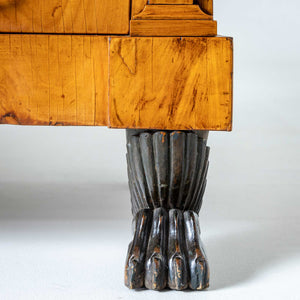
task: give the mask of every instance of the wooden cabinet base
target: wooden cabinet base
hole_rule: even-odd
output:
[[[155,290],[161,290],[168,287],[177,290],[183,290],[189,288],[196,290],[203,290],[209,286],[209,269],[206,255],[200,237],[200,230],[198,216],[200,210],[205,189],[208,164],[209,149],[206,145],[205,132],[179,131],[147,131],[127,130],[127,152],[129,183],[131,195],[132,211],[134,218],[134,237],[128,248],[125,271],[125,285],[133,290],[144,287]]]
[[[105,126],[116,128],[186,130],[192,129],[203,130],[230,131],[232,127],[232,39],[223,37],[167,37],[163,38],[147,37],[142,38],[68,35],[38,35],[0,34],[0,124],[61,126],[65,125],[80,126]]]

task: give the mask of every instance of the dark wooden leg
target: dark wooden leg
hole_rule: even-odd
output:
[[[155,290],[160,290],[168,287],[177,290],[182,290],[188,288],[195,290],[201,290],[209,287],[209,267],[200,237],[199,214],[205,189],[208,166],[209,149],[206,145],[207,137],[207,132],[181,131],[127,130],[127,153],[128,171],[132,208],[135,224],[135,230],[133,240],[129,245],[125,269],[125,283],[128,288],[135,289],[144,287]]]

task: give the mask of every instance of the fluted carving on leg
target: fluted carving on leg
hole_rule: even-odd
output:
[[[127,153],[129,185],[131,192],[131,198],[134,215],[140,208],[152,208],[163,207],[169,209],[174,208],[184,210],[192,210],[198,213],[200,209],[205,188],[209,154],[209,147],[206,146],[206,141],[193,132],[174,131],[172,132],[166,131],[150,132],[152,131],[134,135],[128,135],[127,145],[128,155]]]

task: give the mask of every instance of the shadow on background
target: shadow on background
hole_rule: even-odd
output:
[[[131,218],[130,195],[127,184],[114,184],[80,183],[76,184],[52,183],[0,183],[0,220],[64,220],[68,219],[75,220],[94,220],[99,221],[117,219],[119,220]]]
[[[299,211],[295,205],[297,199],[288,199],[284,202],[279,199],[282,204],[278,205],[269,195],[263,202],[258,196],[257,202],[235,202],[225,201],[220,208],[221,202],[213,197],[208,201],[201,214],[201,225],[203,229],[203,236],[210,264],[211,274],[211,290],[217,290],[230,287],[251,280],[269,269],[276,270],[276,266],[294,259],[299,256],[300,242],[300,229],[297,215]],[[131,219],[129,190],[126,184],[121,185],[81,184],[5,184],[1,183],[0,188],[0,220],[2,224],[8,221],[32,221],[37,222],[63,220],[100,222],[110,222],[114,220],[126,221],[128,225]],[[124,245],[124,254],[128,246]],[[118,230],[118,225],[112,230]]]
[[[266,273],[278,273],[282,265],[299,265],[300,259],[300,239],[299,190],[297,184],[278,185],[274,184],[235,186],[222,187],[215,193],[210,189],[207,194],[207,205],[200,214],[204,214],[203,229],[203,236],[206,247],[211,269],[211,290],[217,290],[237,285],[253,279]],[[213,234],[207,236],[205,232],[210,230],[213,226]],[[219,200],[217,194],[225,196]]]
[[[211,290],[216,290],[233,286],[253,279],[271,268],[276,272],[276,267],[282,263],[292,262],[296,256],[300,256],[299,251],[300,247],[299,238],[299,233],[295,227],[285,225],[284,229],[287,229],[284,234],[281,234],[283,230],[282,221],[278,225],[274,222],[270,225],[265,224],[257,225],[255,229],[247,232],[229,235],[222,235],[218,238],[206,240],[207,249],[209,249],[208,254],[211,270]]]

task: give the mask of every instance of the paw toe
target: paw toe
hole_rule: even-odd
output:
[[[171,289],[178,290],[182,290],[186,289],[188,285],[187,278],[187,265],[185,259],[185,258],[180,255],[173,255],[175,256],[171,258],[169,262],[169,271],[168,284]]]
[[[197,259],[191,262],[190,263],[190,280],[189,287],[194,290],[202,290],[208,287],[209,283],[208,282],[209,276],[208,265],[206,261],[201,259]]]
[[[146,270],[145,281],[145,285],[148,289],[157,290],[161,290],[165,288],[166,286],[167,270],[166,265],[165,258],[162,257],[158,255],[153,255],[150,259],[146,261]]]

